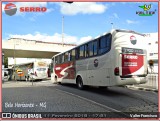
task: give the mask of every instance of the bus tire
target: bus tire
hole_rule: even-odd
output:
[[[56,83],[59,85],[61,85],[61,82],[58,82],[57,77],[56,75],[54,79],[55,80],[55,84]]]
[[[76,80],[77,87],[81,90],[84,89],[83,81],[81,77],[79,75]]]

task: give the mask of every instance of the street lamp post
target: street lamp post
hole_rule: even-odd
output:
[[[64,16],[62,16],[62,46],[64,46]],[[72,4],[74,2],[72,1],[65,1],[65,3]]]
[[[15,66],[15,39],[14,41],[14,68]]]
[[[15,53],[15,38],[14,40],[14,69],[13,67],[14,71],[13,69],[14,73],[14,81],[15,79],[15,72],[16,74],[15,69],[16,64]]]
[[[64,16],[62,16],[62,46],[64,46]]]
[[[113,23],[111,23],[112,27],[113,30]]]

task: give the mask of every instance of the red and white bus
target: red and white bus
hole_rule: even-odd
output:
[[[53,72],[54,82],[61,83],[73,83],[77,84],[78,88],[83,89],[84,85],[89,85],[103,87],[123,85],[138,84],[145,83],[147,74],[147,55],[145,43],[145,35],[133,31],[123,30],[111,30],[111,31],[100,36],[94,39],[84,43],[72,49],[62,53],[60,53],[52,57],[53,67]]]

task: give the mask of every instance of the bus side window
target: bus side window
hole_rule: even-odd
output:
[[[109,51],[111,47],[111,34],[107,34],[109,35],[102,36],[99,41],[99,49],[98,53],[101,54],[102,54]]]
[[[64,61],[64,54],[61,55],[62,57],[61,63],[65,62]]]
[[[71,52],[71,60],[75,60],[75,54],[76,56],[75,51],[75,50],[74,48]]]
[[[76,48],[76,58],[78,61],[80,53],[79,52],[79,48],[80,47]]]
[[[84,58],[84,45],[83,45],[81,46],[80,47],[80,58]]]
[[[89,44],[89,56],[93,56],[93,43],[91,41]]]
[[[88,57],[89,56],[89,52],[88,49],[89,51],[88,46],[88,42],[85,46],[85,57]]]
[[[93,55],[97,55],[97,40],[93,42]]]
[[[68,59],[68,56],[69,52],[65,52],[67,53],[64,53],[64,62],[70,61]]]
[[[108,36],[107,43],[108,47],[107,51],[110,51],[111,47],[112,35],[110,33]]]
[[[69,51],[68,54],[68,61],[71,61],[71,51]]]
[[[106,37],[104,36],[102,36],[99,41],[99,54],[103,54],[106,50]]]
[[[58,56],[56,56],[55,59],[55,64],[59,63],[58,62]]]
[[[53,72],[53,69],[55,65],[55,61],[53,60],[56,58],[52,58],[51,65],[50,64],[51,72]]]
[[[62,55],[59,55],[58,58],[58,63],[62,63]]]
[[[59,58],[61,57],[57,56],[55,58],[55,64],[59,63]]]

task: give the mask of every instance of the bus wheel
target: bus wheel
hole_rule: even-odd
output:
[[[61,85],[61,82],[58,82],[57,77],[56,75],[54,81],[55,79],[55,83],[58,83],[56,84]]]
[[[84,89],[83,81],[81,77],[79,76],[78,75],[76,83],[79,89],[82,89],[80,90]]]

